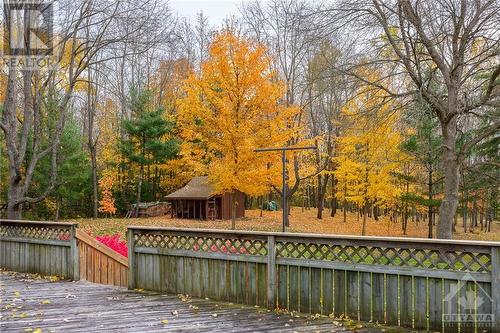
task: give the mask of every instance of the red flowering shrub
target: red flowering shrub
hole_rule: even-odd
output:
[[[110,235],[98,236],[95,237],[96,239],[97,240],[125,257],[128,257],[128,249],[127,245],[125,241],[120,240],[120,234],[116,234],[111,236]]]

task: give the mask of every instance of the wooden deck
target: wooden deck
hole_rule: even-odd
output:
[[[299,318],[267,311],[266,309],[218,302],[202,299],[182,299],[178,296],[127,290],[119,287],[100,285],[82,281],[76,282],[60,281],[54,282],[44,279],[36,279],[32,275],[8,272],[0,272],[0,332],[41,332],[66,332],[348,332],[348,330],[327,318],[313,320],[303,317]]]

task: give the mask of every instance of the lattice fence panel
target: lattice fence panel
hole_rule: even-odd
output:
[[[182,250],[188,250],[205,252],[218,253],[241,255],[252,255],[265,256],[268,254],[267,245],[267,241],[258,239],[223,238],[219,237],[203,236],[198,236],[162,234],[134,234],[134,246],[139,247]]]
[[[71,238],[71,234],[70,227],[66,227],[60,226],[52,227],[54,226],[49,227],[41,225],[0,225],[0,236],[6,237],[25,238],[39,239],[50,240],[54,240],[69,241]]]
[[[457,250],[440,250],[421,248],[385,247],[354,245],[344,245],[292,242],[277,242],[276,249],[277,253],[277,257],[286,258],[319,260],[336,261],[346,263],[359,264],[386,265],[404,267],[413,267],[425,269],[434,269],[469,272],[487,272],[491,271],[491,255],[487,252],[477,252]]]

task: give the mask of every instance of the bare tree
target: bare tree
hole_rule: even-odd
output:
[[[113,3],[90,0],[72,1],[58,1],[59,9],[55,24],[56,29],[55,66],[37,69],[25,66],[10,66],[8,74],[7,97],[4,105],[0,127],[4,134],[7,149],[8,165],[7,217],[13,219],[21,218],[23,204],[39,202],[47,197],[57,185],[59,150],[67,112],[75,96],[75,88],[78,82],[84,80],[85,71],[90,67],[114,58],[113,53],[97,57],[105,49],[125,40],[136,38],[150,22],[151,13],[143,10],[143,5],[158,1],[146,0],[140,3],[134,2],[134,6],[124,6],[125,1],[118,1]],[[51,167],[49,185],[40,193],[35,196],[29,196],[29,192],[35,170],[40,161],[46,157],[50,157]],[[135,18],[129,22],[130,29],[125,32],[115,23],[122,17],[131,11],[135,11],[129,16]],[[48,107],[56,108],[58,117],[47,122],[43,119]],[[17,118],[17,108],[22,110],[23,118]],[[48,99],[54,103],[47,103]]]
[[[443,141],[442,163],[444,167],[444,195],[439,211],[438,238],[451,238],[453,222],[458,204],[459,175],[461,163],[473,147],[498,131],[500,127],[498,108],[500,104],[500,61],[498,54],[500,43],[500,3],[495,0],[437,0],[433,1],[367,0],[363,1],[345,1],[338,3],[331,12],[335,16],[329,18],[340,29],[355,28],[355,37],[358,42],[364,40],[369,47],[363,50],[361,64],[383,68],[386,75],[376,82],[370,82],[365,78],[359,76],[355,66],[346,70],[363,82],[385,90],[389,96],[396,98],[410,98],[420,93],[439,119]],[[462,124],[467,118],[477,118],[482,127],[464,134]]]
[[[274,0],[267,2],[256,1],[245,4],[241,11],[244,23],[251,35],[258,41],[268,46],[271,57],[275,59],[274,63],[275,69],[285,84],[286,88],[284,100],[284,104],[288,106],[300,106],[300,112],[296,116],[294,126],[301,126],[307,121],[306,111],[311,100],[308,96],[308,86],[307,82],[309,61],[325,35],[325,31],[318,29],[313,23],[317,14],[313,9],[308,1],[302,0]],[[296,193],[302,181],[317,175],[324,167],[311,174],[304,175],[300,174],[300,158],[298,154],[294,154],[290,165],[294,180],[287,192],[288,200]],[[296,137],[288,144],[293,145],[298,143],[300,138]],[[281,195],[281,191],[274,186],[275,191]]]

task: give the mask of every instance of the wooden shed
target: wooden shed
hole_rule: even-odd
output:
[[[215,195],[213,186],[210,185],[207,176],[194,177],[194,178],[184,187],[166,196],[166,200],[171,203],[171,216],[176,218],[208,220],[211,219],[231,219],[231,193],[226,193],[219,195]],[[235,193],[237,205],[236,210],[236,218],[244,217],[245,213],[245,194],[239,191]]]

